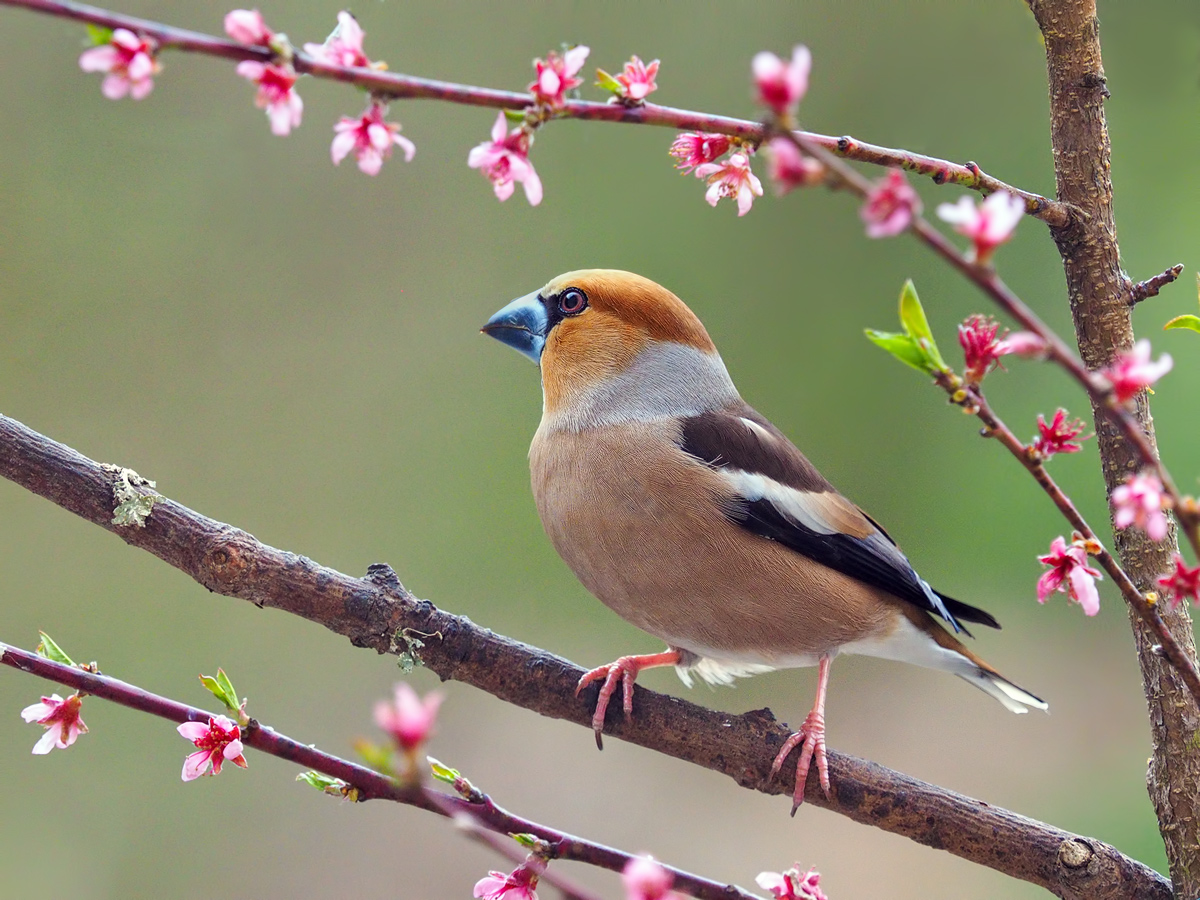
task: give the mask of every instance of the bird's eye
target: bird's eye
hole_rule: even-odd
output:
[[[586,309],[588,302],[586,294],[578,288],[571,287],[564,290],[558,297],[558,309],[563,315],[570,316],[579,314]]]

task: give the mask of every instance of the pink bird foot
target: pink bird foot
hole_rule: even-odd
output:
[[[677,665],[681,660],[681,654],[675,649],[656,654],[624,656],[611,663],[596,668],[584,674],[577,684],[576,695],[592,682],[603,678],[604,682],[601,687],[592,720],[592,725],[598,748],[602,749],[602,735],[608,704],[618,685],[623,686],[623,707],[627,720],[631,720],[634,683],[640,671],[649,668]]]
[[[778,774],[787,758],[796,747],[803,744],[797,764],[793,796],[792,817],[803,802],[806,782],[811,764],[815,760],[822,789],[828,798],[831,792],[826,751],[824,709],[831,657],[822,656],[819,666],[817,699],[800,729],[789,737],[773,761],[771,772],[772,779]]]

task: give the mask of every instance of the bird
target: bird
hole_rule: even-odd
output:
[[[575,694],[594,681],[602,683],[591,723],[599,746],[610,699],[621,688],[625,715],[631,718],[634,680],[645,668],[673,666],[684,683],[732,684],[734,679],[777,669],[818,666],[818,686],[813,708],[772,760],[772,779],[798,746],[792,815],[803,801],[808,774],[815,761],[822,790],[830,797],[824,713],[831,663],[838,654],[868,655],[953,673],[993,697],[1014,714],[1048,708],[1045,702],[1000,674],[955,637],[969,634],[964,622],[1000,628],[992,615],[931,588],[880,524],[836,490],[778,428],[742,399],[703,323],[677,295],[648,278],[622,270],[586,269],[566,273],[498,310],[481,329],[540,365],[544,410],[529,451],[532,491],[542,524],[554,548],[590,593],[628,622],[667,643],[660,653],[625,656],[583,674]]]

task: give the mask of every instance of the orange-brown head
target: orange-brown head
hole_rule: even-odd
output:
[[[673,367],[686,382],[693,357],[702,369],[718,367],[724,380],[728,381],[714,345],[700,320],[675,294],[647,278],[621,270],[591,269],[568,272],[551,280],[544,288],[514,301],[491,318],[482,330],[540,363],[546,414],[554,414],[575,405],[582,397],[593,396],[599,388],[629,376],[635,365],[662,360],[660,376],[676,377],[668,371]]]

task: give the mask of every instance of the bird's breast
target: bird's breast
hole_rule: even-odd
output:
[[[700,655],[774,666],[806,664],[841,645],[890,631],[897,619],[895,604],[883,594],[782,546],[741,529],[724,514],[735,500],[725,479],[679,447],[679,425],[674,418],[648,422],[634,422],[575,431],[539,429],[530,450],[532,486],[539,514],[552,544],[588,590],[626,620],[673,645]]]

